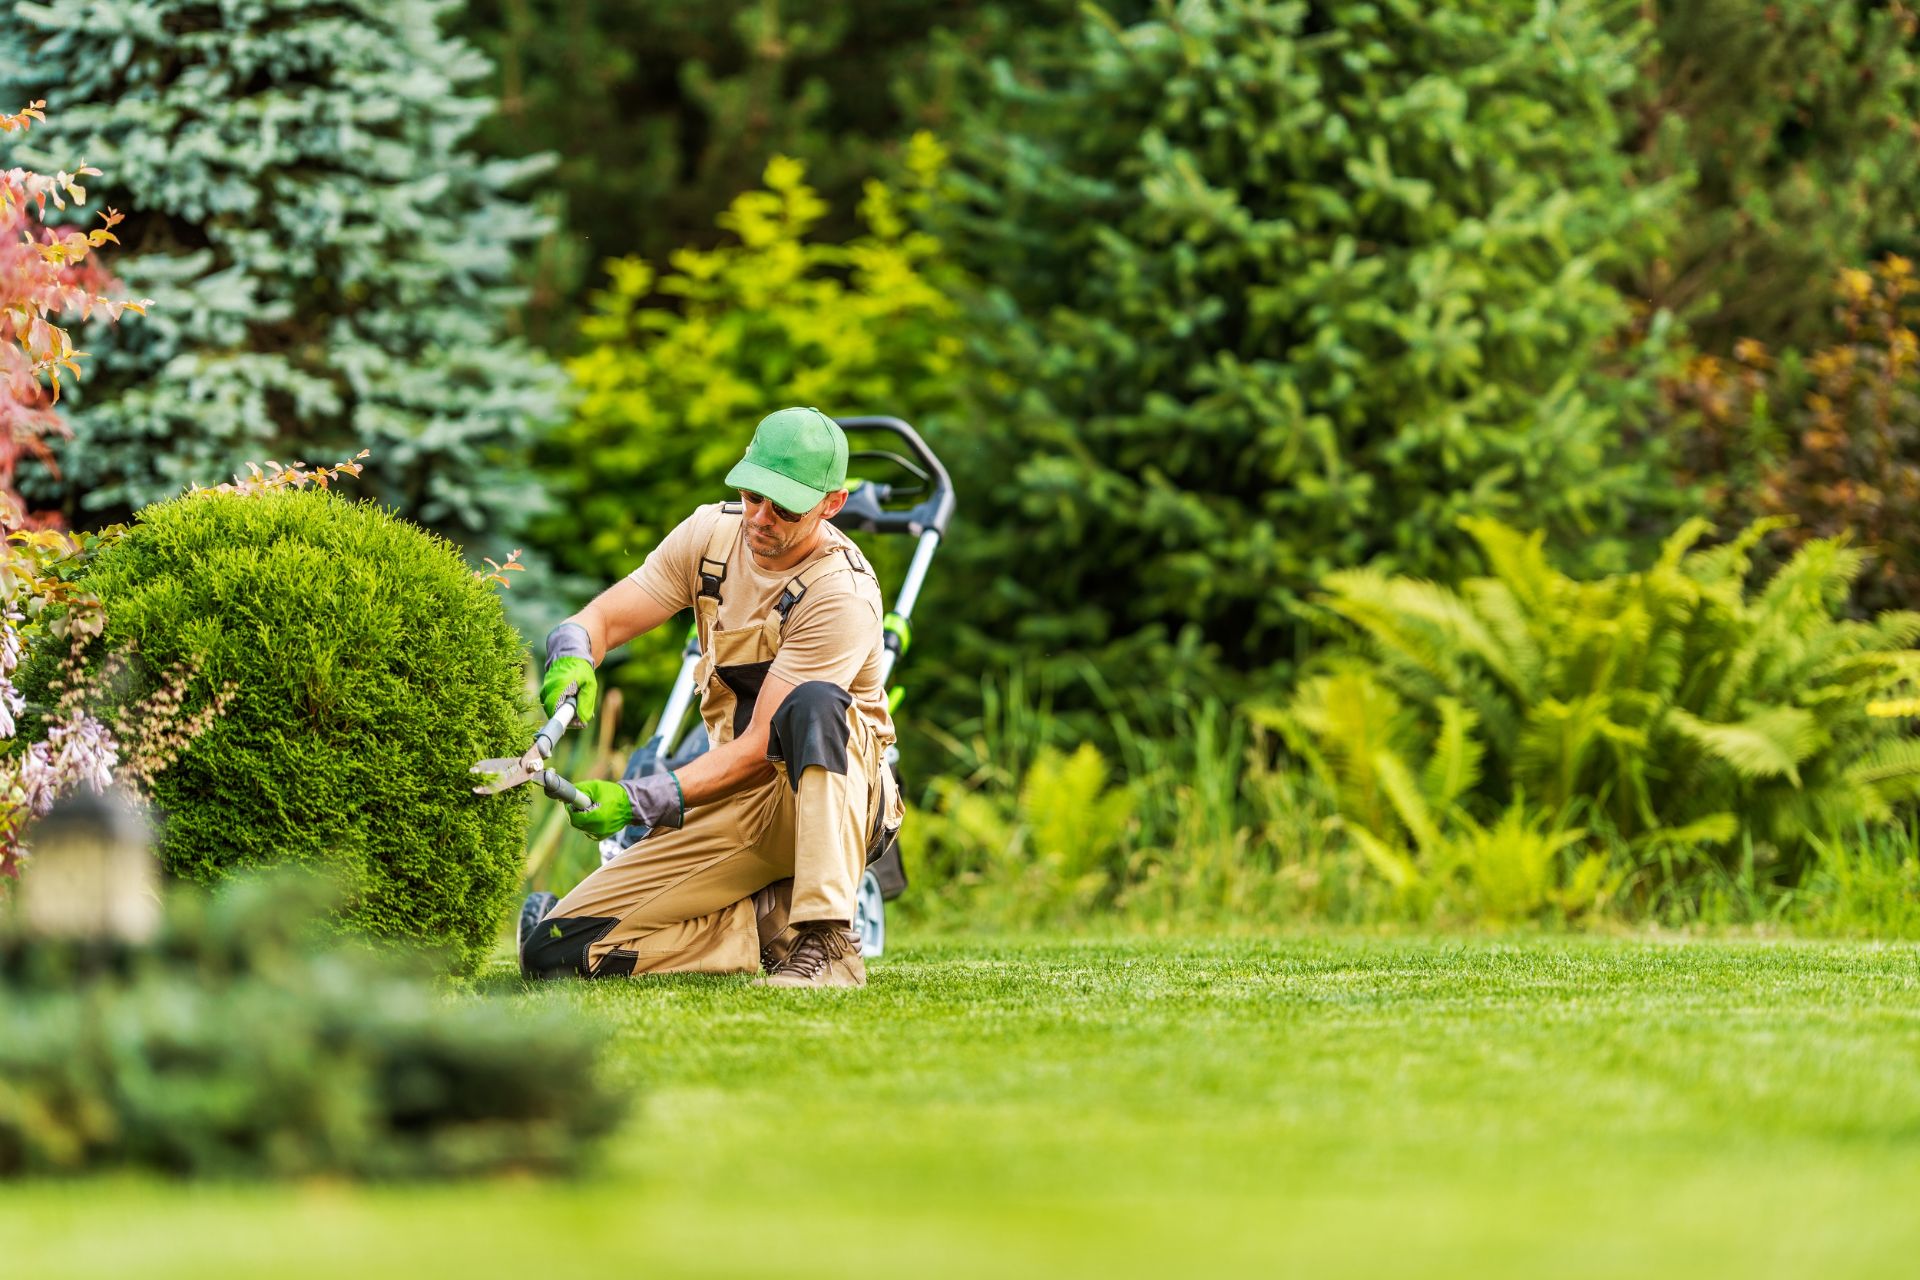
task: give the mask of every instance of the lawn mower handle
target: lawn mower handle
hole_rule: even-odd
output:
[[[929,530],[943,537],[954,509],[953,488],[947,470],[913,427],[898,417],[887,415],[835,418],[844,430],[884,430],[898,436],[915,459],[929,474],[933,489],[914,507],[903,511],[869,510],[860,512],[858,527],[869,532],[904,532],[917,536]]]

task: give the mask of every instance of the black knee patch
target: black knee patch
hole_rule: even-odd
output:
[[[551,978],[572,975],[586,977],[599,976],[588,968],[587,958],[590,947],[618,922],[617,918],[605,917],[560,918],[549,916],[533,928],[522,949],[521,960],[523,975],[530,978]],[[609,956],[597,973],[611,973],[616,971],[610,963],[617,957]],[[624,972],[631,972],[633,961],[629,958]]]
[[[826,681],[812,681],[796,686],[781,703],[770,723],[767,759],[786,761],[790,783],[797,793],[804,770],[817,765],[845,777],[848,771],[848,745],[850,734],[847,716],[852,700],[849,691]]]

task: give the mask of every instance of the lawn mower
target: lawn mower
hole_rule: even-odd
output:
[[[883,681],[889,681],[910,641],[909,618],[954,508],[953,488],[945,468],[910,424],[893,416],[836,418],[849,440],[849,499],[831,522],[845,532],[905,536],[915,540],[914,552],[884,622]],[[681,666],[660,714],[654,734],[632,753],[622,777],[631,778],[680,768],[708,749],[708,736],[699,716],[683,735],[680,727],[695,699],[695,671],[700,658],[697,635],[689,633]],[[855,925],[865,957],[881,955],[885,944],[885,905],[906,890],[906,880],[895,838],[872,856],[857,892]],[[482,762],[488,765],[520,766],[528,779],[539,776],[548,795],[579,807],[586,802],[559,775],[543,768],[547,753],[538,750],[543,737],[522,761]],[[520,943],[558,899],[553,893],[535,891],[523,901],[519,922]],[[602,865],[648,834],[649,827],[636,823],[599,843]],[[557,738],[571,718],[565,705],[541,733]],[[897,745],[888,748],[884,761],[899,782]],[[897,712],[904,690],[889,683],[889,708]],[[852,469],[867,473],[855,479]]]

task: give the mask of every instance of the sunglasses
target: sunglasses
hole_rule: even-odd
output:
[[[747,490],[738,490],[745,504],[754,505],[765,503],[771,507],[774,514],[783,522],[794,523],[802,519],[806,512],[794,512],[774,503],[763,495]]]

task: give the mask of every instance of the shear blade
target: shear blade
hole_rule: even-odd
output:
[[[472,791],[477,794],[496,794],[520,785],[537,776],[537,770],[529,769],[523,758],[499,758],[479,762],[469,768],[472,773],[492,776],[487,784],[473,786]]]

